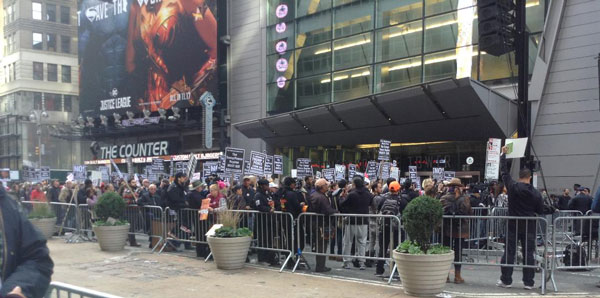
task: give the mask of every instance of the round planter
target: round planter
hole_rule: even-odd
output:
[[[208,237],[208,243],[213,257],[218,269],[228,270],[235,269],[240,269],[244,266],[247,256],[251,241],[251,237],[220,238],[210,236],[212,237]]]
[[[56,217],[51,218],[31,219],[30,220],[30,221],[43,235],[46,239],[50,239],[56,231]]]
[[[405,253],[400,253],[394,250],[393,254],[393,258],[397,265],[402,284],[406,294],[416,296],[434,296],[442,292],[446,282],[454,256],[454,252],[436,255],[413,255]]]
[[[96,235],[99,244],[102,251],[118,251],[123,250],[126,243],[130,225],[126,224],[127,225],[109,226],[93,226],[93,230]]]

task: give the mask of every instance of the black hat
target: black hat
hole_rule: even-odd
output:
[[[269,185],[269,181],[266,179],[261,179],[259,180],[258,180],[257,184],[260,185]]]
[[[86,179],[84,183],[84,185],[92,185],[93,184],[91,180],[90,179]]]
[[[183,177],[187,177],[187,175],[185,173],[181,172],[177,172],[175,175],[175,179],[177,179]]]

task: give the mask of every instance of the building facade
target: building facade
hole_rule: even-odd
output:
[[[77,2],[72,0],[3,0],[0,24],[0,36],[3,42],[0,59],[0,136],[3,140],[0,150],[0,167],[19,171],[23,165],[35,167],[45,166],[55,170],[70,170],[74,164],[81,164],[81,144],[77,141],[67,140],[55,137],[53,132],[64,126],[69,126],[74,115],[78,115],[77,13]]]
[[[392,159],[396,159],[402,171],[413,165],[426,175],[440,161],[449,161],[444,168],[462,173],[463,178],[481,181],[485,162],[485,145],[488,137],[505,138],[515,135],[517,116],[515,103],[517,69],[513,52],[496,58],[478,49],[478,29],[476,0],[262,0],[239,3],[230,6],[230,62],[232,66],[229,83],[229,112],[232,124],[230,135],[233,147],[283,154],[288,174],[296,158],[309,158],[318,167],[364,162],[375,158],[379,138],[392,140]],[[598,129],[598,74],[596,61],[592,59],[598,52],[598,29],[592,25],[600,1],[553,1],[527,0],[526,5],[530,46],[529,70],[531,81],[533,143],[543,167],[547,189],[555,192],[560,188],[572,186],[574,179],[593,188],[597,186],[600,163],[595,135]],[[578,102],[570,106],[588,109],[584,124],[574,124],[577,113],[564,115],[560,106],[545,100],[549,93],[559,93],[561,100]],[[574,78],[567,75],[557,79],[555,59],[569,59],[574,54],[586,68],[573,70]],[[565,133],[573,141],[585,135],[585,149],[558,148],[547,143],[553,138],[559,138]],[[584,161],[583,155],[595,161],[582,167],[573,165],[568,178],[562,172],[569,159]],[[572,118],[564,123],[546,123],[555,113]],[[551,49],[555,40],[558,48],[540,63],[539,55]],[[560,34],[550,34],[550,23],[557,23]],[[566,44],[571,37],[580,42],[571,48]],[[467,164],[466,157],[473,157],[475,163]],[[585,83],[585,91],[573,90]],[[586,14],[584,20],[577,17],[583,10]],[[569,63],[563,62],[562,71]],[[547,131],[556,128],[559,133]]]

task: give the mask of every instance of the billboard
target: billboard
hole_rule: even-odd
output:
[[[78,0],[78,21],[80,80],[80,111],[85,115],[95,116],[99,114],[111,115],[114,113],[123,114],[128,111],[138,113],[145,109],[155,112],[162,108],[166,110],[176,106],[180,108],[200,106],[200,97],[208,91],[217,99],[217,23],[216,18],[217,0]]]

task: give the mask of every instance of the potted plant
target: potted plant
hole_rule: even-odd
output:
[[[250,229],[244,227],[240,228],[239,224],[242,213],[228,209],[217,213],[218,220],[222,225],[212,236],[208,236],[207,239],[211,252],[218,269],[230,270],[243,268],[245,263],[252,238],[252,233]]]
[[[126,206],[126,204],[122,198],[115,192],[107,192],[101,195],[93,210],[95,212],[97,220],[93,224],[93,230],[97,237],[101,250],[106,251],[118,251],[123,250],[126,243],[129,229],[130,226],[128,222],[121,219],[124,213]]]
[[[443,219],[443,207],[440,201],[428,196],[421,196],[411,201],[402,214],[403,224],[410,240],[403,241],[393,253],[393,258],[397,265],[400,277],[406,294],[417,296],[433,296],[442,292],[454,258],[454,253],[450,248],[439,245],[432,245],[431,241],[434,230],[438,229]]]
[[[46,239],[50,239],[56,230],[56,216],[48,203],[33,204],[33,210],[28,214],[28,218],[33,225],[39,229]]]

